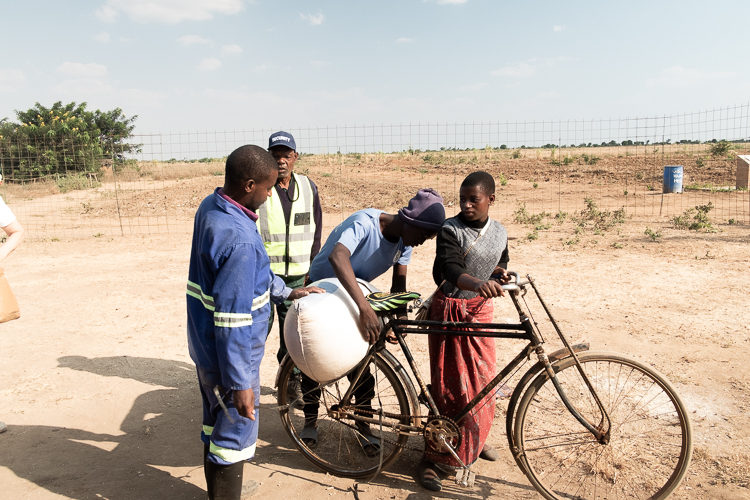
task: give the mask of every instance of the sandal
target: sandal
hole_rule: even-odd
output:
[[[299,435],[302,441],[308,448],[313,449],[317,446],[317,439],[318,435],[316,427],[306,427],[302,429]]]
[[[424,488],[431,491],[442,491],[442,482],[437,471],[432,463],[423,458],[420,462],[418,468],[418,473],[419,481]]]
[[[380,440],[376,437],[360,429],[360,433],[357,433],[357,438],[359,443],[362,447],[365,454],[369,457],[375,457],[379,455],[381,449]]]

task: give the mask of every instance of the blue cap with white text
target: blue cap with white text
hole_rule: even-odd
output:
[[[296,144],[294,138],[289,132],[280,131],[271,135],[269,139],[269,143],[268,150],[278,146],[285,146],[291,149],[296,151]]]

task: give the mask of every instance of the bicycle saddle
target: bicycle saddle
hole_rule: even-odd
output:
[[[416,292],[396,292],[394,293],[378,292],[367,294],[366,298],[373,309],[377,312],[387,312],[403,308],[410,302],[419,298],[420,298],[420,294]]]

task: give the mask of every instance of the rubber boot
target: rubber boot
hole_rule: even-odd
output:
[[[229,465],[218,465],[208,460],[209,447],[204,445],[204,472],[207,484],[208,500],[244,500],[250,498],[258,489],[258,483],[251,480],[244,484],[242,483],[244,461]]]

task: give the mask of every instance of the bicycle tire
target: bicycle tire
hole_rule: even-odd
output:
[[[382,464],[380,453],[369,457],[365,452],[362,440],[364,436],[352,421],[335,418],[330,411],[332,407],[339,405],[350,384],[348,378],[344,377],[321,388],[320,406],[317,418],[317,445],[312,448],[307,446],[300,437],[305,421],[304,411],[287,404],[288,381],[296,365],[290,357],[280,373],[277,397],[282,424],[295,446],[305,458],[316,466],[335,476],[359,479],[370,477],[392,464],[399,456],[409,437],[394,431],[393,425],[399,423],[408,425],[414,420],[416,395],[412,386],[399,375],[403,370],[399,363],[386,350],[374,355],[369,365],[369,369],[375,381],[374,395],[371,408],[403,416],[399,418],[383,417],[381,425],[370,425],[370,433],[379,439],[382,452]],[[353,401],[350,406],[355,410],[359,408]],[[376,414],[371,418],[380,419]]]
[[[632,498],[660,500],[669,496],[685,476],[692,455],[692,431],[686,408],[674,389],[662,374],[638,361],[620,354],[601,352],[588,352],[577,355],[611,420],[610,442],[603,446],[577,421],[565,406],[546,371],[539,374],[529,386],[519,405],[514,428],[515,440],[524,471],[533,486],[547,499]],[[596,426],[601,420],[601,413],[578,371],[571,356],[552,365],[566,395],[576,409]]]

